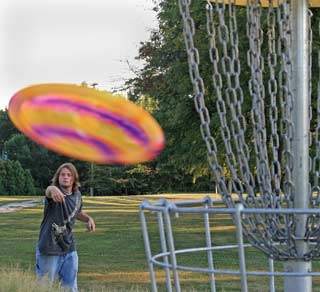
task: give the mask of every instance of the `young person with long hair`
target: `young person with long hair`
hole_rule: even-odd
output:
[[[38,278],[48,277],[49,281],[59,280],[64,288],[73,292],[78,292],[77,284],[78,258],[76,246],[72,231],[76,219],[86,223],[89,232],[95,232],[95,222],[91,217],[82,210],[82,203],[81,194],[79,190],[79,176],[77,170],[73,164],[69,163],[63,163],[57,170],[52,180],[52,184],[46,188],[45,199],[44,214],[40,229],[39,239],[36,252],[36,273]]]

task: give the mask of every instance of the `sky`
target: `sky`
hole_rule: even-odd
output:
[[[134,76],[134,70],[143,64],[135,60],[141,42],[149,39],[151,30],[157,27],[156,15],[152,10],[153,5],[152,0],[129,0],[125,1],[117,0],[0,0],[0,109],[7,107],[10,99],[16,92],[27,86],[42,83],[73,83],[80,84],[83,80],[89,84],[98,83],[97,88],[111,90],[120,86],[128,78]]]

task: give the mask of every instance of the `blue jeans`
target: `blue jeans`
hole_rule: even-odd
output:
[[[74,292],[78,292],[77,283],[78,261],[78,256],[76,251],[59,256],[41,255],[39,250],[37,247],[36,254],[36,274],[38,279],[44,277],[48,277],[49,281],[53,281],[57,278],[61,283],[62,287],[67,290]]]

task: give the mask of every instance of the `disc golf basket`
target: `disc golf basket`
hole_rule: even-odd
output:
[[[209,291],[217,291],[217,277],[238,275],[241,291],[254,291],[248,285],[251,275],[258,283],[260,275],[268,279],[268,290],[275,291],[278,282],[282,280],[280,290],[311,292],[313,281],[320,273],[316,271],[316,260],[320,254],[320,104],[319,51],[312,53],[312,41],[317,41],[319,35],[313,36],[312,8],[320,6],[320,1],[289,0],[269,1],[250,0],[244,1],[225,0],[203,2],[206,15],[206,25],[195,25],[191,0],[179,0],[179,6],[183,21],[183,33],[187,50],[190,76],[194,91],[193,95],[196,110],[200,117],[200,132],[207,149],[207,156],[222,203],[209,196],[199,200],[169,201],[162,199],[156,203],[142,202],[140,211],[145,248],[149,267],[152,291],[158,290],[155,267],[163,269],[167,291],[182,291],[181,282],[191,273],[207,274]],[[203,65],[211,70],[212,84],[205,84],[202,74],[196,33],[204,28],[207,32],[207,39],[209,62]],[[221,216],[226,220],[228,214],[236,232],[234,243],[222,242],[215,235],[217,219]],[[186,239],[193,231],[195,219],[191,228],[190,221],[183,227],[177,225],[188,219],[187,215],[201,216],[198,227],[203,231],[203,240],[193,237],[193,242],[199,242],[199,246],[189,247]],[[250,269],[249,265],[263,257],[268,260],[261,268]],[[218,262],[222,257],[234,262],[230,269]],[[147,218],[149,224],[158,225],[159,230],[156,234],[148,229]],[[221,125],[212,125],[211,118],[217,114]],[[318,79],[317,89],[312,86],[313,81]],[[256,291],[267,290],[256,286]],[[159,249],[153,246],[159,241]],[[246,110],[248,102],[252,105]],[[228,187],[228,180],[232,187]]]

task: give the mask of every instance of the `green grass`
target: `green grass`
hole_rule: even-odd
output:
[[[143,243],[139,213],[139,204],[146,199],[155,201],[160,197],[148,196],[123,196],[119,197],[84,197],[84,210],[95,218],[97,231],[91,234],[87,232],[85,224],[77,222],[74,232],[78,246],[79,262],[79,274],[78,283],[81,291],[150,291],[150,281]],[[42,218],[43,206],[41,205],[12,213],[0,214],[0,275],[12,267],[19,267],[18,272],[23,273],[32,278],[34,268],[35,254],[40,222]],[[178,218],[172,217],[172,224],[176,249],[193,248],[205,246],[204,225],[201,215],[180,214]],[[212,232],[212,241],[214,245],[231,244],[236,242],[233,224],[227,215],[219,215],[211,220]],[[208,275],[191,272],[179,272],[182,291],[210,291]],[[238,270],[238,257],[237,250],[233,250],[214,252],[215,268]],[[217,291],[240,291],[240,282],[238,276],[230,275],[216,275]],[[188,254],[178,255],[178,264],[202,267],[207,268],[207,259],[205,251]],[[160,247],[156,214],[146,212],[152,251],[156,253],[160,252]],[[268,264],[266,257],[258,251],[252,249],[247,251],[247,266],[252,270],[264,270]],[[268,277],[250,277],[248,279],[249,291],[268,291]],[[165,282],[165,276],[163,269],[155,268],[159,291],[166,291]],[[20,197],[1,198],[0,203],[4,201],[13,202],[11,200],[22,201]],[[281,290],[282,284],[282,279],[277,279],[276,284]],[[169,197],[173,200],[179,200],[182,196],[173,195]],[[314,289],[319,288],[319,282],[314,282]],[[277,263],[277,267],[282,270],[282,263]],[[183,197],[194,198],[191,194]],[[0,288],[3,284],[0,280]],[[10,291],[21,291],[19,290],[6,290]],[[13,273],[17,272],[13,268]],[[29,291],[33,291],[30,287]]]

